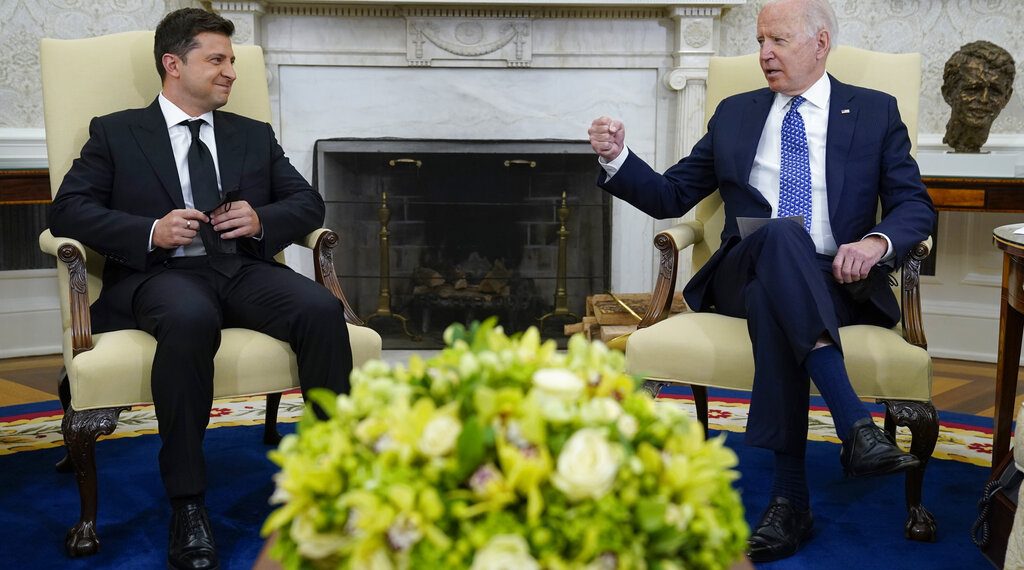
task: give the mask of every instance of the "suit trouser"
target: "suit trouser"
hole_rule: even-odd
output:
[[[296,355],[301,388],[304,394],[311,388],[324,387],[339,393],[348,391],[353,359],[342,304],[326,288],[286,267],[248,258],[237,272],[229,278],[212,269],[204,258],[171,259],[166,270],[146,280],[137,290],[133,299],[133,311],[139,328],[155,337],[157,345],[152,368],[152,391],[162,445],[158,462],[169,498],[193,496],[203,493],[206,487],[206,472],[202,446],[213,398],[214,357],[221,341],[221,329],[235,327],[252,329],[289,343]]]
[[[857,303],[833,277],[831,267],[832,258],[817,254],[812,240],[802,226],[790,221],[781,220],[770,222],[733,246],[716,269],[711,285],[715,311],[722,314],[746,319],[753,350],[755,370],[746,435],[747,444],[793,454],[803,455],[808,429],[809,377],[803,365],[805,358],[824,334],[841,349],[838,327],[854,324],[882,324],[880,313],[869,303]]]

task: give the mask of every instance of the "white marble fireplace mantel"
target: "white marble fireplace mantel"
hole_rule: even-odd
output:
[[[590,120],[603,114],[620,118],[627,126],[627,145],[657,168],[664,169],[686,154],[701,133],[708,57],[717,51],[722,11],[747,0],[694,0],[678,2],[639,0],[475,0],[471,2],[350,0],[260,1],[211,1],[211,7],[236,23],[236,42],[261,44],[265,51],[277,132],[284,148],[301,172],[311,179],[314,141],[334,137],[487,140],[585,139]],[[655,232],[666,225],[617,200],[612,213],[612,289],[621,292],[651,291],[657,262],[651,243]]]

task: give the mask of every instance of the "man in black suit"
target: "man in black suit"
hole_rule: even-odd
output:
[[[289,163],[268,124],[217,110],[227,103],[234,79],[231,21],[200,9],[182,9],[166,15],[155,32],[155,63],[162,80],[162,92],[150,106],[92,119],[89,139],[63,181],[51,208],[50,226],[55,234],[77,239],[106,257],[102,293],[91,309],[94,333],[135,327],[152,334],[158,342],[152,368],[152,390],[161,438],[160,472],[173,509],[168,560],[172,568],[207,569],[218,567],[218,559],[205,507],[206,478],[202,442],[212,404],[214,365],[222,328],[239,327],[257,330],[289,343],[296,353],[303,392],[319,386],[346,393],[353,361],[342,304],[323,287],[273,260],[274,254],[323,224],[325,206],[320,196]]]
[[[770,504],[748,540],[750,560],[766,562],[793,555],[812,534],[813,526],[805,468],[809,379],[813,380],[826,401],[843,445],[839,459],[850,476],[882,475],[918,467],[919,459],[900,450],[876,424],[855,394],[846,371],[838,329],[851,323],[893,327],[901,313],[885,277],[932,229],[936,215],[910,151],[911,144],[893,96],[844,84],[824,72],[837,27],[835,15],[827,0],[769,0],[758,15],[757,28],[761,65],[768,87],[724,99],[709,122],[707,133],[686,157],[661,175],[625,147],[623,124],[604,116],[594,121],[588,134],[602,165],[598,183],[609,192],[657,218],[679,217],[717,189],[723,199],[726,215],[721,247],[687,285],[684,294],[690,308],[747,319],[755,367],[746,442],[775,451],[775,473]],[[737,218],[784,218],[799,215],[800,223],[775,219],[742,238]],[[875,220],[880,203],[882,218]]]

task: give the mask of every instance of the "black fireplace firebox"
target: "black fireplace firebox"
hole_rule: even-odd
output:
[[[579,141],[475,141],[388,139],[328,139],[315,142],[314,184],[327,203],[326,225],[340,234],[340,244],[334,259],[340,280],[355,311],[383,336],[385,348],[433,348],[441,345],[441,333],[450,324],[496,316],[509,333],[540,325],[545,338],[563,338],[561,326],[583,315],[586,295],[607,290],[610,283],[610,200],[595,184],[598,165],[588,143]]]

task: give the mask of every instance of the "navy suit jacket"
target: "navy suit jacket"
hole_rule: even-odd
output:
[[[147,251],[153,222],[171,211],[185,206],[166,123],[157,100],[146,108],[123,111],[92,119],[89,129],[90,137],[64,179],[51,207],[49,224],[54,235],[75,238],[105,257],[103,288],[91,311],[94,332],[136,327],[130,306],[135,289],[145,280],[163,270],[171,251],[159,248]],[[255,209],[263,227],[263,239],[237,239],[240,254],[272,263],[274,254],[322,225],[326,211],[322,198],[288,161],[269,124],[230,113],[214,111],[214,123],[219,169],[223,191],[235,191]]]
[[[929,195],[921,181],[918,166],[910,155],[911,143],[893,97],[882,92],[843,84],[830,75],[831,89],[826,146],[826,184],[831,228],[838,245],[854,242],[875,231],[890,238],[895,255],[893,267],[898,266],[913,247],[931,233],[936,216]],[[760,137],[775,95],[767,88],[723,99],[709,123],[706,135],[695,145],[691,153],[661,175],[631,152],[619,171],[609,180],[603,170],[599,175],[599,186],[656,218],[680,217],[704,198],[718,189],[724,202],[726,218],[720,248],[688,283],[683,293],[690,307],[699,311],[712,307],[709,284],[724,253],[740,240],[736,217],[770,217],[773,211],[761,193],[748,182]],[[900,319],[899,307],[889,287],[880,284],[871,294],[871,301],[893,324]],[[881,203],[881,222],[875,218]]]

